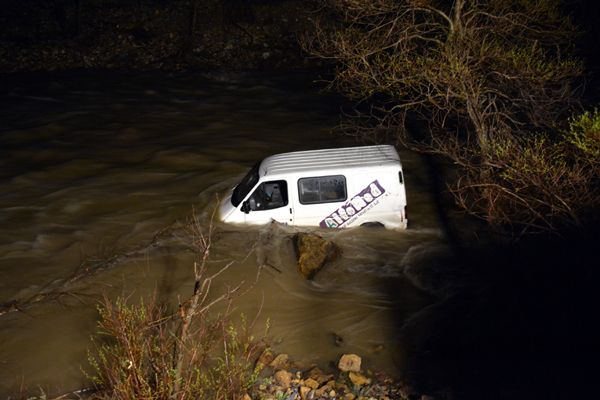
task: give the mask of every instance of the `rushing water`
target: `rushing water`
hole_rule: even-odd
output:
[[[339,98],[319,94],[316,86],[305,76],[287,76],[264,79],[248,75],[85,74],[81,73],[23,77],[4,85],[0,120],[0,303],[19,302],[41,293],[65,292],[62,296],[50,296],[21,311],[0,315],[0,393],[18,393],[21,387],[35,391],[39,386],[56,393],[84,385],[81,372],[96,324],[95,302],[102,296],[128,295],[135,298],[155,292],[165,302],[191,293],[193,255],[180,228],[195,210],[205,224],[216,195],[230,188],[256,160],[273,153],[355,144],[329,133],[338,120]],[[305,281],[297,274],[289,229],[245,228],[217,224],[211,268],[236,260],[213,288],[215,295],[226,286],[244,281],[250,289],[238,302],[239,311],[252,317],[260,311],[258,327],[270,318],[270,335],[277,348],[304,362],[326,366],[344,352],[355,352],[364,356],[368,367],[393,372],[402,362],[395,349],[397,326],[431,301],[402,275],[402,260],[410,248],[441,240],[436,220],[431,211],[426,174],[417,156],[403,152],[412,226],[407,232],[365,229],[322,232],[341,246],[343,257],[320,273],[314,281]],[[108,267],[69,283],[64,282],[91,265]],[[274,267],[261,268],[257,281],[258,267],[266,262]]]

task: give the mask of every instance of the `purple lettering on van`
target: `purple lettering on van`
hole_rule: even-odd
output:
[[[353,216],[356,214],[368,204],[385,193],[385,190],[376,179],[360,192],[352,197],[343,205],[335,210],[321,221],[319,225],[323,228],[339,228],[347,222],[353,220]]]

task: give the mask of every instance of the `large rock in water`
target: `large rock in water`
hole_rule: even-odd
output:
[[[332,262],[340,255],[341,251],[335,243],[324,239],[316,234],[308,233],[296,233],[293,238],[294,245],[298,259],[298,270],[305,279],[312,279],[317,272],[324,267],[327,263]]]

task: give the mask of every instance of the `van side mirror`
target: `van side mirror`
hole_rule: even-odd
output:
[[[247,200],[242,203],[241,211],[247,214],[250,212],[250,206],[248,201]]]

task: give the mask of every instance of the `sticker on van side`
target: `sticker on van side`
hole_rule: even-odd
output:
[[[353,197],[346,203],[321,221],[319,226],[323,228],[336,228],[340,227],[348,222],[353,220],[370,208],[375,205],[374,200],[385,194],[385,189],[379,184],[378,180],[375,180],[364,189]]]

